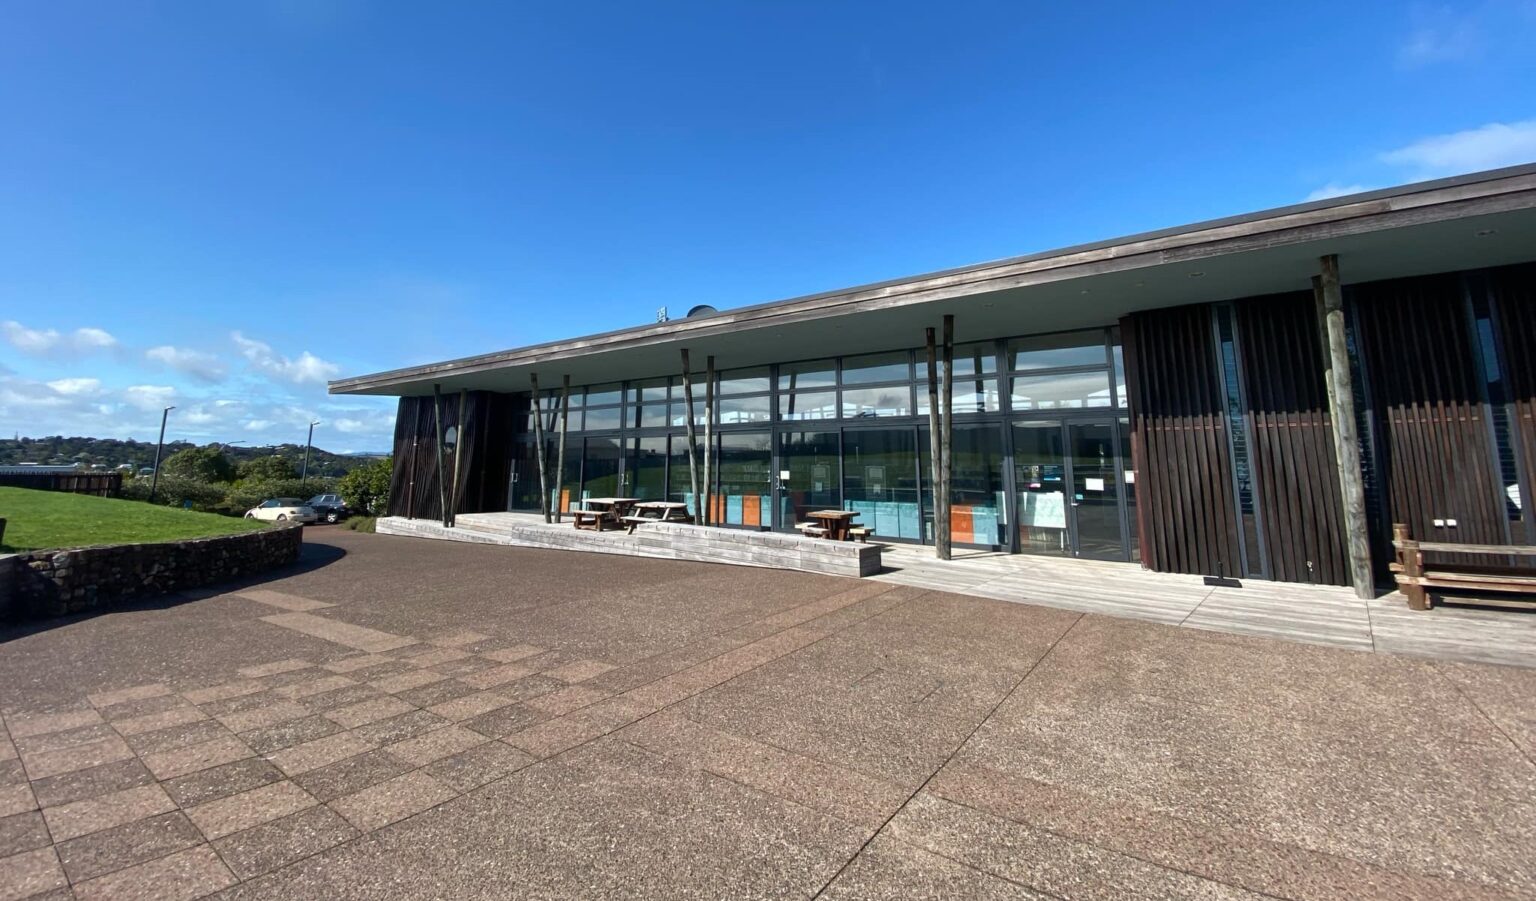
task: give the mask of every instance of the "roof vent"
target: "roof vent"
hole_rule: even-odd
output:
[[[691,308],[686,315],[686,318],[693,318],[713,314],[718,312],[716,308],[707,304],[700,304]]]

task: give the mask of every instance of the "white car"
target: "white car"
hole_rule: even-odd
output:
[[[249,510],[244,514],[246,518],[280,522],[293,521],[304,523],[314,523],[317,519],[317,513],[298,498],[273,498],[265,501],[256,507]]]

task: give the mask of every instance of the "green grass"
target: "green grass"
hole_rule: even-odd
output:
[[[239,533],[265,528],[268,524],[256,521],[153,505],[142,502],[0,486],[0,516],[8,520],[0,552],[110,544],[167,541]]]

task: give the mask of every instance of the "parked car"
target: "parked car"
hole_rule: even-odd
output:
[[[245,518],[273,521],[296,521],[304,523],[314,523],[318,518],[315,510],[296,498],[273,498],[265,501],[245,513]]]
[[[349,517],[355,512],[349,508],[338,494],[320,494],[309,499],[305,504],[314,510],[319,519],[327,523],[336,523]]]

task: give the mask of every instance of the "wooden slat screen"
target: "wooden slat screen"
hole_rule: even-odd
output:
[[[1529,489],[1536,487],[1536,263],[1493,270],[1489,274],[1489,286],[1497,311],[1501,334],[1501,364],[1513,411],[1511,431],[1522,466],[1525,488],[1519,509],[1524,525],[1524,533],[1511,536],[1513,543],[1533,543],[1536,533]]]
[[[1249,454],[1271,578],[1286,581],[1348,585],[1348,568],[1336,458],[1324,373],[1325,367],[1315,303],[1310,291],[1248,299],[1234,303],[1243,358],[1243,376],[1250,427]]]
[[[466,396],[464,422],[458,424],[459,394],[445,394],[442,399],[444,429],[459,426],[458,437],[464,444],[459,460],[457,512],[481,512],[505,509],[512,439],[513,398],[509,395],[473,390]],[[431,396],[401,398],[397,414],[389,515],[426,519],[440,519],[442,505],[438,485],[434,404]],[[444,449],[443,469],[450,479],[454,479],[455,454],[452,449]]]
[[[1138,515],[1143,561],[1148,568],[1160,571],[1233,576],[1241,575],[1228,439],[1209,306],[1192,306],[1137,313],[1121,321],[1125,345],[1134,450],[1138,475]]]
[[[1501,544],[1507,540],[1488,428],[1462,280],[1457,273],[1352,285],[1349,301],[1357,307],[1358,345],[1369,374],[1380,479],[1385,495],[1387,521],[1406,523],[1414,537],[1430,541]],[[1434,527],[1434,519],[1455,520],[1457,527]]]

